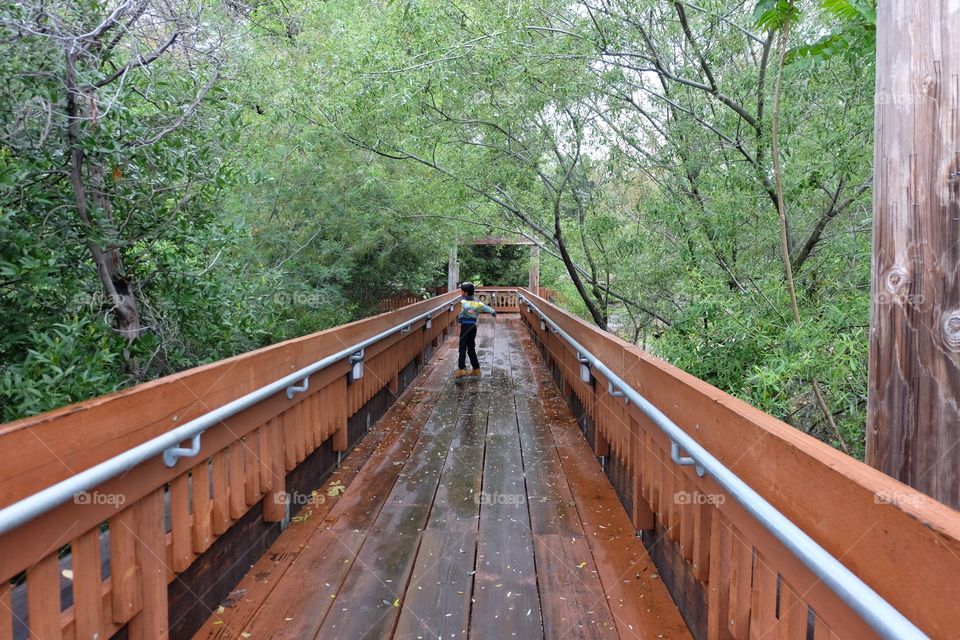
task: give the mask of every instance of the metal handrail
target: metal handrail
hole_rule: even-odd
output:
[[[685,451],[690,462],[707,473],[817,577],[827,585],[836,595],[882,637],[891,640],[928,638],[928,636],[864,582],[722,463],[651,403],[549,318],[522,292],[518,290],[518,296],[522,298],[530,310],[535,310],[539,317],[576,350],[581,360],[585,359],[614,387],[618,389],[665,433],[674,450],[678,447]]]
[[[451,312],[458,298],[454,298],[395,326],[302,368],[282,378],[249,393],[182,425],[18,501],[0,510],[0,536],[68,501],[77,494],[91,489],[155,456],[159,455],[187,440],[192,440],[207,429],[277,393],[284,391],[296,383],[329,366],[347,358],[373,344],[405,329],[409,330],[411,325],[448,307]]]

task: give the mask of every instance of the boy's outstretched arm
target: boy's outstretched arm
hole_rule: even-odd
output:
[[[491,314],[495,317],[496,317],[497,313],[493,308],[485,304],[481,303],[482,305],[482,312],[486,313]]]

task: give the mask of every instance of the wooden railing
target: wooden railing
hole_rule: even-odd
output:
[[[960,609],[957,604],[957,588],[960,583],[960,513],[943,505],[619,339],[588,324],[541,299],[525,292],[541,311],[671,419],[724,464],[932,638],[960,638]],[[696,638],[862,639],[876,637],[871,628],[708,476],[700,478],[692,467],[672,463],[669,439],[638,408],[610,395],[604,377],[596,373],[591,383],[581,382],[578,354],[557,333],[541,329],[539,316],[522,305],[521,314],[597,455],[605,457],[607,472],[634,521]]]
[[[519,301],[516,288],[488,287],[481,287],[476,290],[475,298],[493,308],[498,312],[511,313],[515,313],[519,311]]]
[[[382,300],[379,305],[379,313],[383,313],[396,310],[409,305],[414,304],[424,299],[422,296],[410,293],[399,294],[388,297]]]
[[[221,551],[258,545],[267,531],[260,523],[276,523],[288,515],[290,477],[314,454],[345,451],[358,438],[347,431],[352,418],[379,394],[396,394],[449,331],[457,312],[445,309],[433,317],[430,329],[422,320],[365,348],[364,376],[349,384],[349,363],[343,360],[312,375],[307,390],[290,398],[282,391],[203,432],[200,455],[182,459],[171,469],[157,456],[0,536],[0,640],[14,637],[107,639],[125,627],[130,638],[155,640],[169,635],[168,583],[190,583],[185,573],[221,539],[233,535]],[[382,333],[457,297],[451,293],[387,313],[136,386],[127,390],[0,426],[0,508],[11,504],[330,355]],[[231,563],[218,554],[204,570],[217,574],[231,569]],[[235,532],[242,524],[254,540],[244,540]],[[236,562],[242,572],[250,565]]]

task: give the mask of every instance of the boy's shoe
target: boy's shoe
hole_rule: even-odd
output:
[[[480,377],[481,375],[481,371],[479,368],[476,368],[472,369],[469,375],[476,377]]]
[[[468,371],[465,369],[459,369],[454,373],[454,378],[459,378],[464,377],[468,375]]]

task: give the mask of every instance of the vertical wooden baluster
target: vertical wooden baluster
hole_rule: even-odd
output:
[[[248,506],[256,504],[261,499],[260,484],[260,466],[258,453],[259,439],[259,434],[255,431],[247,435],[242,443],[244,458],[245,488],[245,499]]]
[[[749,625],[750,629],[750,638],[765,639],[776,638],[777,574],[768,564],[760,553],[756,552],[753,568]]]
[[[693,570],[695,578],[702,582],[708,582],[711,563],[711,542],[712,520],[716,509],[711,503],[695,505],[693,528],[694,526],[694,535],[692,559]]]
[[[708,640],[725,640],[731,637],[728,625],[730,617],[728,608],[730,579],[729,532],[725,520],[718,510],[711,518],[710,535],[710,564],[708,588],[707,636]]]
[[[806,640],[808,625],[808,607],[806,602],[802,600],[789,584],[784,581],[781,576],[779,595],[779,621],[777,627],[777,640]]]
[[[296,408],[290,406],[283,414],[282,422],[283,426],[285,459],[285,467],[286,471],[290,471],[296,467],[297,463],[297,457],[295,422],[291,417]]]
[[[280,422],[280,417],[270,420],[264,425],[257,430],[258,452],[258,462],[260,481],[260,491],[262,495],[268,493],[273,489],[274,483],[274,475],[272,471],[272,453],[270,447],[271,443],[269,433],[275,421]],[[288,410],[286,414],[291,413]]]
[[[291,415],[289,411],[269,422],[265,429],[269,441],[270,461],[270,472],[273,477],[272,490],[264,497],[263,508],[263,518],[265,522],[278,522],[283,520],[286,514],[288,497],[285,492],[285,463],[283,435],[284,431],[283,421]]]
[[[243,516],[247,509],[247,505],[245,499],[245,488],[244,455],[242,443],[238,441],[230,445],[229,452],[230,514],[231,519],[236,520]]]
[[[735,526],[731,523],[729,528],[731,551],[731,572],[729,592],[729,629],[734,638],[747,638],[750,632],[751,590],[754,562],[753,549]]]
[[[658,503],[659,492],[656,486],[656,477],[655,473],[656,465],[656,458],[651,438],[644,428],[642,443],[643,448],[642,457],[642,479],[644,495],[646,496],[651,510],[657,514],[659,506]]]
[[[137,563],[136,554],[137,522],[134,504],[109,519],[109,538],[111,577],[111,588],[113,621],[118,624],[126,623],[142,607],[142,595],[140,587],[140,569]]]
[[[838,640],[838,636],[833,631],[819,615],[815,615],[814,626],[814,640]]]
[[[172,548],[171,561],[174,572],[179,573],[186,570],[194,560],[193,543],[193,523],[190,511],[190,497],[189,474],[185,472],[170,481],[170,508]]]
[[[668,501],[672,499],[669,495],[669,490],[666,484],[666,478],[668,473],[664,459],[664,451],[658,446],[654,445],[654,486],[656,507],[656,511],[659,517],[660,523],[663,528],[668,527],[668,512],[667,507]]]
[[[633,443],[631,435],[631,428],[630,419],[627,415],[626,406],[622,401],[617,411],[617,428],[620,434],[618,447],[623,461],[623,466],[628,473],[632,470],[633,464],[633,458],[632,451]]]
[[[328,391],[329,385],[318,391],[316,395],[315,412],[317,423],[318,436],[317,443],[318,448],[326,439],[327,435],[328,413]]]
[[[351,388],[347,386],[345,378],[340,378],[336,384],[335,388],[337,397],[335,403],[338,409],[338,418],[336,428],[333,437],[333,451],[346,451],[348,443],[347,422],[348,409],[347,406],[347,395]]]
[[[214,454],[212,462],[213,484],[213,531],[215,535],[221,535],[230,527],[229,499],[228,458],[227,450],[224,449]]]
[[[330,384],[324,390],[324,397],[321,405],[321,409],[324,420],[324,429],[323,438],[325,442],[335,431],[336,418],[338,411],[336,405],[336,388],[334,384]]]
[[[310,442],[311,439],[310,432],[311,427],[308,401],[304,398],[297,406],[296,414],[298,422],[298,461],[303,461],[311,451]]]
[[[138,536],[136,548],[137,561],[141,569],[141,587],[143,595],[143,601],[141,611],[131,619],[128,626],[128,635],[131,640],[166,640],[168,636],[167,570],[165,544],[165,515],[164,492],[161,488],[153,491],[137,502],[135,506],[137,513],[137,532]]]
[[[676,497],[677,485],[675,478],[676,470],[673,465],[668,452],[664,451],[662,457],[663,488],[661,494],[663,517],[664,525],[667,529],[669,539],[675,542],[679,539],[679,530],[677,514],[677,495]]]
[[[285,419],[292,419],[292,424],[293,444],[295,452],[295,459],[298,465],[304,458],[305,453],[304,440],[304,426],[303,403],[301,402],[291,407],[285,414]]]
[[[687,560],[692,560],[693,556],[695,529],[695,513],[698,509],[697,502],[704,498],[699,492],[697,487],[690,479],[685,469],[677,467],[676,470],[687,499],[685,503],[680,506],[679,513],[680,535],[680,546],[682,557]]]
[[[11,585],[9,581],[4,581],[0,583],[0,640],[13,640],[13,607],[11,593]]]
[[[313,394],[309,400],[311,432],[311,453],[319,447],[323,441],[322,426],[322,419],[320,407],[320,400],[322,396],[322,390]]]
[[[632,457],[634,462],[630,478],[632,484],[633,506],[633,521],[637,531],[652,531],[654,527],[654,515],[651,509],[643,487],[643,475],[646,465],[642,462],[644,458],[643,453],[644,440],[638,423],[630,416],[630,427],[633,434],[631,447],[635,450]]]
[[[73,604],[75,615],[75,638],[86,638],[104,637],[101,621],[102,602],[101,597],[101,563],[99,527],[80,535],[72,544],[71,551],[73,578],[72,582]]]
[[[193,505],[193,549],[198,554],[204,552],[212,542],[212,518],[210,494],[210,473],[209,460],[205,459],[193,468],[192,483]]]
[[[62,637],[60,595],[60,580],[58,554],[54,552],[41,560],[27,571],[27,592],[30,638],[40,640],[55,640]]]

